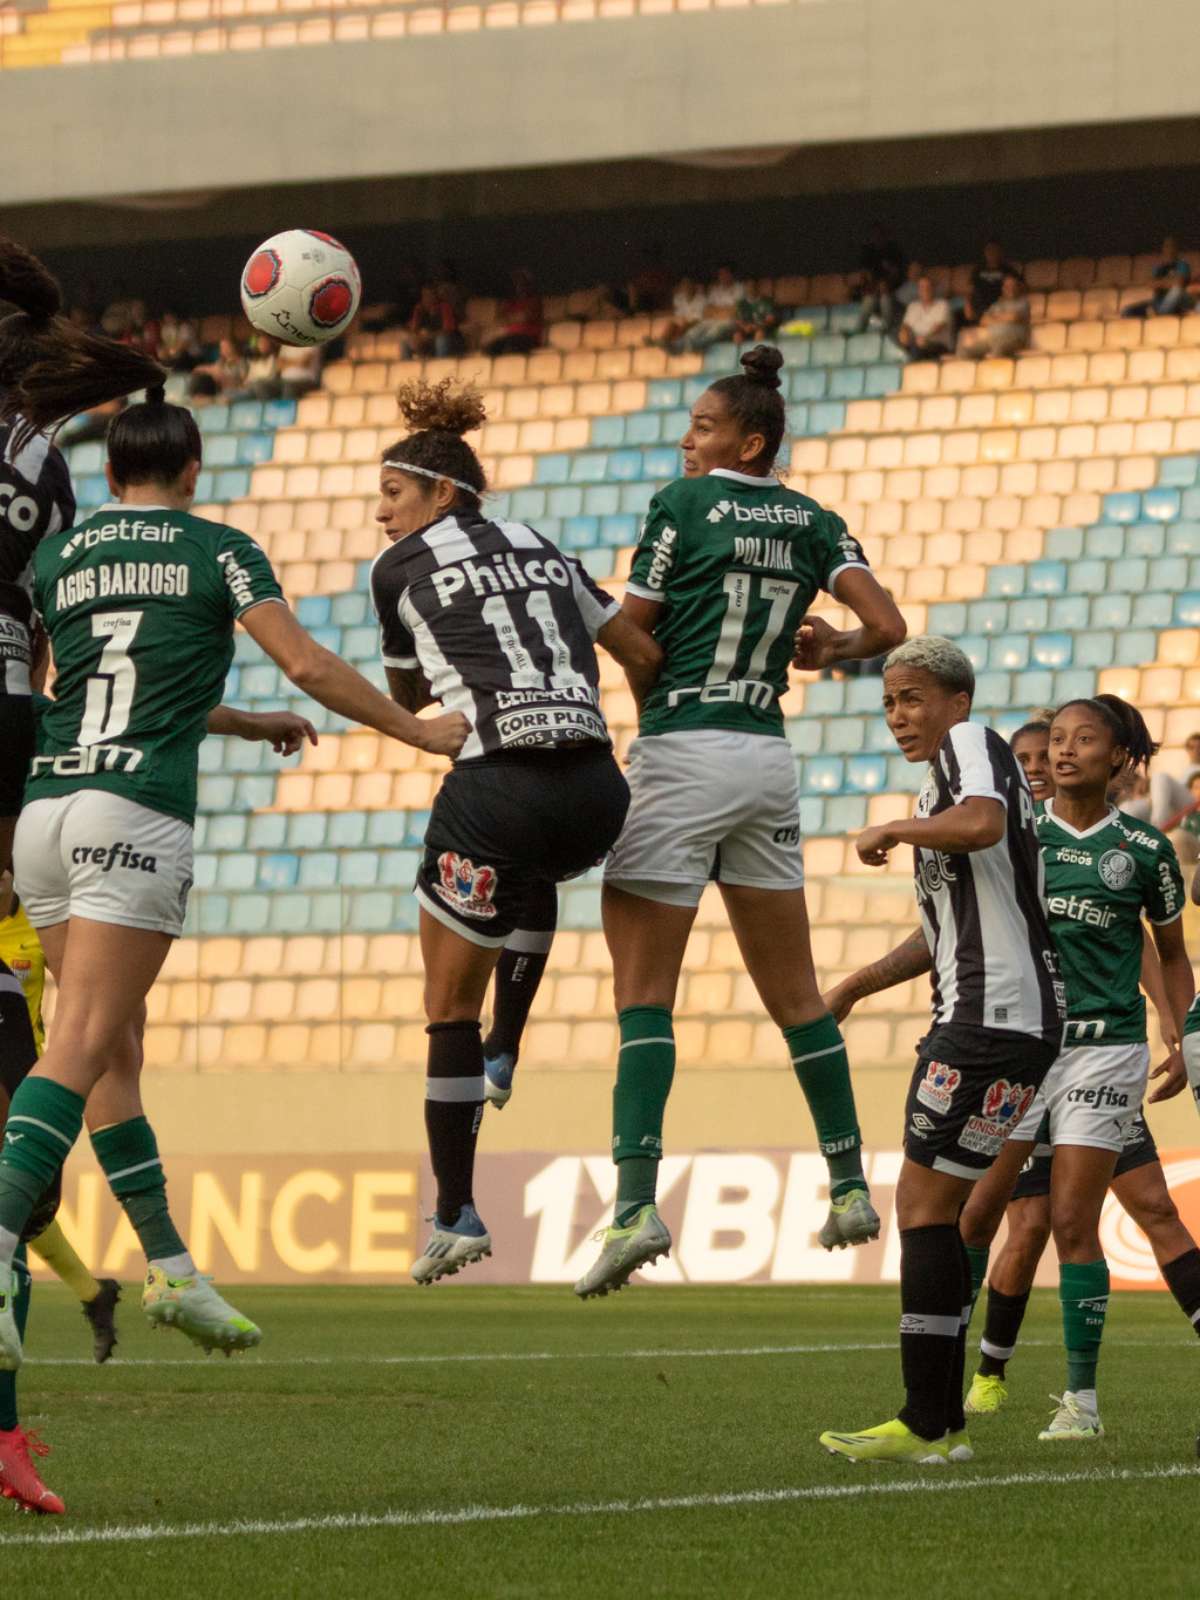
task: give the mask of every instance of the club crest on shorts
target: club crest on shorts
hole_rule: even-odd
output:
[[[917,1086],[916,1097],[919,1102],[930,1109],[944,1114],[949,1111],[955,1091],[961,1082],[960,1070],[936,1061],[930,1061],[927,1065],[925,1076]]]
[[[1005,1141],[1027,1112],[1035,1096],[1036,1088],[1002,1079],[993,1082],[984,1093],[980,1114],[969,1118],[959,1138],[962,1147],[990,1158],[998,1154]]]
[[[1113,849],[1106,852],[1100,857],[1098,864],[1098,873],[1105,886],[1114,891],[1118,891],[1128,886],[1134,876],[1135,864],[1133,857],[1127,852]]]
[[[447,850],[438,857],[440,880],[434,887],[439,896],[458,912],[481,918],[492,918],[497,914],[494,899],[499,877],[493,867],[485,865],[477,866],[469,859]]]

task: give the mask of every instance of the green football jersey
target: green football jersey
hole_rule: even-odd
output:
[[[796,628],[821,590],[831,591],[840,572],[869,565],[860,546],[841,518],[775,480],[718,469],[701,478],[675,480],[653,498],[636,553],[626,591],[665,605],[655,636],[665,652],[664,670],[642,709],[641,734],[713,728],[783,736],[783,718],[778,701],[786,690]]]
[[[1114,808],[1104,820],[1079,834],[1053,815],[1053,801],[1047,801],[1036,820],[1044,864],[1046,900],[1051,931],[1065,980],[1068,1014],[1066,1044],[1127,1044],[1146,1040],[1145,1002],[1140,987],[1143,944],[1142,915],[1157,925],[1173,922],[1182,914],[1185,893],[1178,861],[1171,843],[1159,830]]]
[[[220,703],[234,652],[234,621],[256,605],[284,598],[266,555],[252,539],[235,529],[172,509],[107,506],[75,528],[40,542],[34,559],[33,599],[50,637],[56,669],[53,701],[40,721],[38,748],[25,794],[27,802],[92,787],[114,793],[152,809],[192,823],[196,808],[199,746],[205,735],[207,713]]]

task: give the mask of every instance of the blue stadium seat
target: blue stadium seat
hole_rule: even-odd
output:
[[[1072,564],[1069,570],[1069,587],[1074,594],[1097,594],[1106,592],[1108,588],[1107,562],[1085,559]]]
[[[322,626],[330,622],[333,608],[331,597],[327,595],[307,595],[299,598],[295,603],[295,613],[298,621],[307,628],[312,628]]]
[[[251,474],[247,468],[233,468],[220,471],[216,474],[215,485],[215,496],[220,501],[225,502],[247,498],[250,492]]]
[[[682,395],[682,385],[678,379],[655,379],[647,384],[646,402],[649,407],[661,410],[667,410],[679,407]]]
[[[813,435],[821,435],[837,431],[844,427],[846,408],[844,403],[830,401],[812,404],[809,411],[809,432]]]
[[[379,857],[378,882],[383,885],[411,890],[416,878],[417,871],[421,858],[421,852],[410,850],[398,850],[393,852],[388,852]]]
[[[1144,514],[1147,519],[1160,522],[1169,522],[1179,517],[1181,513],[1181,493],[1178,488],[1166,487],[1159,487],[1146,490],[1142,497]]]
[[[621,489],[617,484],[597,484],[584,488],[582,505],[583,513],[599,517],[615,514],[620,507]]]
[[[195,853],[193,860],[193,883],[196,890],[207,890],[215,887],[220,857],[205,851]]]
[[[894,740],[878,707],[877,714],[866,722],[866,746],[869,751],[886,754],[890,757],[896,749]]]
[[[1031,643],[1030,657],[1033,663],[1042,668],[1060,670],[1070,666],[1073,659],[1073,640],[1069,633],[1047,632],[1034,637]]]
[[[985,592],[990,597],[1009,597],[1022,595],[1026,588],[1026,570],[1024,565],[994,565],[987,569]]]
[[[866,366],[879,361],[883,351],[883,339],[879,332],[869,330],[862,332],[855,332],[847,341],[847,358],[849,362]]]
[[[846,697],[846,681],[833,679],[818,679],[806,683],[804,693],[804,716],[838,715],[844,709]]]
[[[569,475],[573,458],[565,454],[544,454],[537,458],[535,467],[536,483],[549,485],[566,483]]]
[[[707,373],[725,374],[737,371],[740,355],[738,348],[730,342],[723,341],[707,347],[704,353],[704,368]]]
[[[1018,632],[1032,632],[1046,628],[1049,624],[1049,603],[1045,598],[1029,597],[1018,597],[1010,601],[1008,611],[1008,624],[1011,629]]]
[[[1084,538],[1084,553],[1088,558],[1114,559],[1123,555],[1126,550],[1126,533],[1137,524],[1098,524],[1088,529]]]
[[[992,669],[1006,671],[1018,671],[1028,664],[1030,656],[1030,639],[1025,635],[1006,633],[995,636],[992,640],[987,663]]]
[[[887,759],[881,755],[863,754],[850,756],[846,764],[846,784],[850,790],[862,793],[879,793],[885,788],[887,781]]]
[[[1074,661],[1079,668],[1103,669],[1115,663],[1115,634],[1105,629],[1093,629],[1079,633],[1075,640]]]
[[[707,376],[699,375],[693,375],[684,380],[682,392],[682,405],[690,410],[697,400],[709,387],[710,380]]]
[[[1183,455],[1163,458],[1159,464],[1159,483],[1168,487],[1185,488],[1195,485],[1199,476],[1200,458],[1195,455]]]
[[[967,615],[966,606],[960,602],[944,602],[931,605],[928,614],[928,623],[929,631],[940,636],[954,638],[967,628]]]
[[[344,853],[340,859],[339,880],[344,886],[352,888],[373,887],[379,880],[380,858],[376,852],[362,850],[352,850]]]
[[[683,470],[678,450],[673,445],[654,448],[645,452],[643,459],[643,475],[653,479],[668,482],[678,478]]]
[[[799,800],[799,824],[802,837],[817,837],[824,833],[824,823],[825,801],[817,797],[805,796]]]
[[[406,812],[386,810],[367,814],[366,843],[372,847],[390,850],[399,849],[404,843],[407,833]]]
[[[809,405],[805,403],[794,403],[786,407],[786,425],[788,434],[796,438],[806,437],[810,434],[809,413]]]
[[[580,552],[579,559],[582,566],[595,581],[602,582],[613,575],[615,564],[614,555],[612,549],[595,548]]]
[[[1174,607],[1174,594],[1184,587],[1181,583],[1169,593],[1153,592],[1134,596],[1133,601],[1131,621],[1134,626],[1155,629],[1171,626]],[[1155,651],[1152,647],[1144,661],[1154,660]]]
[[[345,659],[356,664],[375,661],[380,649],[380,639],[378,627],[373,623],[343,630],[342,653]]]
[[[967,610],[968,626],[972,632],[991,634],[1003,631],[1007,626],[1007,605],[1001,600],[982,600],[969,603]]]
[[[329,819],[325,813],[317,812],[299,812],[287,816],[287,848],[309,850],[318,849],[325,846]]]
[[[230,425],[230,406],[220,403],[198,409],[194,415],[202,436],[227,431]]]
[[[849,795],[843,795],[832,798],[826,802],[827,827],[831,833],[843,836],[848,833],[860,830],[866,825],[867,815],[867,800],[865,796]]]
[[[786,719],[784,726],[785,735],[793,751],[799,755],[817,755],[822,747],[825,723],[817,717],[804,716],[804,717]]]
[[[976,685],[976,704],[986,708],[1006,707],[1011,703],[1010,676],[1005,672],[988,671],[978,675]]]
[[[1167,547],[1167,539],[1174,526],[1166,527],[1160,524],[1148,523],[1136,523],[1128,526],[1125,530],[1125,550],[1128,555],[1152,558],[1160,556]]]
[[[196,499],[202,503],[208,503],[216,498],[216,481],[214,473],[206,469],[201,471],[197,478]],[[97,481],[91,479],[83,480],[83,486],[76,484],[77,498],[92,505],[97,503],[94,492],[89,493],[87,486]]]
[[[310,889],[332,887],[338,884],[338,855],[331,851],[310,851],[299,857],[298,880],[299,888]]]
[[[261,933],[270,925],[271,905],[276,896],[254,892],[231,894],[228,898],[229,909],[228,924],[222,931],[246,935]]]
[[[300,860],[297,855],[285,852],[268,854],[260,858],[257,880],[258,887],[271,890],[280,890],[295,887],[299,877]]]
[[[846,708],[848,712],[878,717],[881,709],[882,691],[882,675],[872,673],[846,679]]]
[[[612,449],[622,446],[626,441],[626,430],[627,418],[620,415],[592,417],[589,442],[597,448]]]
[[[1136,594],[1144,591],[1147,581],[1147,562],[1144,558],[1130,557],[1111,562],[1108,573],[1110,590],[1114,592]]]
[[[242,694],[246,699],[263,699],[276,697],[280,691],[280,671],[275,665],[264,661],[258,664],[244,666],[241,676]]]
[[[260,429],[263,421],[263,403],[256,400],[248,399],[234,402],[230,412],[230,421],[232,429],[246,431]]]
[[[231,912],[230,900],[227,895],[211,892],[193,895],[188,920],[203,935],[221,935],[230,932]]]
[[[562,548],[570,550],[583,550],[596,545],[599,539],[600,520],[597,516],[580,515],[567,518],[563,529]]]
[[[1083,530],[1075,527],[1059,527],[1048,530],[1044,545],[1044,553],[1046,557],[1062,561],[1074,560],[1083,554],[1084,536]]]
[[[548,517],[564,518],[582,513],[583,507],[583,489],[578,486],[563,486],[550,489],[547,499]],[[547,518],[543,518],[539,525],[539,530],[547,534]]]
[[[263,422],[265,426],[273,428],[283,428],[292,426],[295,422],[297,413],[297,402],[293,399],[277,399],[266,402],[263,407]]]
[[[1067,575],[1068,571],[1066,563],[1059,561],[1042,560],[1030,563],[1027,569],[1027,582],[1029,591],[1034,594],[1056,595],[1066,592],[1068,588]]]
[[[575,458],[576,465],[572,473],[573,480],[580,481],[582,474],[586,473],[586,481],[595,481],[607,475],[619,482],[630,482],[644,477],[642,452],[630,448],[611,452],[606,458],[581,455]]]
[[[358,890],[347,895],[347,925],[357,932],[383,931],[392,927],[394,918],[393,913],[394,894],[380,890]],[[411,905],[415,913],[415,900]]]
[[[615,548],[636,544],[639,531],[639,523],[637,518],[629,514],[618,514],[605,515],[601,520],[600,535],[603,545]]]
[[[662,414],[654,411],[645,411],[632,414],[625,419],[625,443],[641,446],[658,444],[662,436]]]
[[[238,441],[237,461],[243,465],[253,465],[267,463],[273,459],[275,443],[274,434],[266,432],[255,432],[241,435]]]
[[[671,440],[678,443],[686,433],[690,425],[690,410],[673,410],[664,415],[663,429],[662,436],[664,440]]]
[[[860,366],[847,366],[832,370],[829,393],[832,398],[851,399],[859,398],[864,394],[866,369]]]
[[[864,387],[864,394],[868,397],[882,397],[901,389],[903,368],[899,362],[873,364],[867,370]]]
[[[621,512],[633,514],[640,517],[644,516],[651,500],[659,487],[658,483],[648,483],[644,481],[622,485],[618,506]]]
[[[986,634],[965,634],[958,637],[956,641],[967,656],[977,673],[987,668],[991,642]]]
[[[843,335],[834,333],[815,335],[812,344],[811,365],[840,366],[844,364],[846,357],[846,340]]]
[[[250,811],[262,810],[274,803],[277,785],[277,780],[274,774],[261,773],[242,776],[236,780],[235,795],[235,804]]]
[[[803,784],[807,792],[832,793],[840,791],[844,780],[844,763],[840,758],[831,756],[817,756],[804,761]]]
[[[252,816],[246,819],[246,847],[253,850],[278,850],[284,846],[287,831],[288,817],[282,813],[267,813]]]
[[[367,814],[360,811],[340,811],[331,814],[327,834],[327,840],[330,847],[344,849],[361,847],[365,842],[366,836]]]
[[[405,844],[414,847],[422,844],[428,827],[431,812],[427,810],[414,810],[407,813],[407,828],[405,836]]]
[[[212,469],[234,465],[238,458],[239,436],[233,432],[209,436],[204,443],[204,465]]]
[[[82,444],[68,447],[67,454],[73,475],[92,473],[99,473],[103,471],[105,452],[101,441],[89,441]]]
[[[1090,698],[1096,693],[1096,681],[1093,671],[1073,669],[1054,673],[1054,690],[1050,703],[1055,706],[1060,706],[1073,699]]]
[[[547,506],[547,497],[544,489],[535,487],[523,487],[512,492],[509,504],[509,516],[518,521],[535,521],[546,513]]]
[[[1142,666],[1155,658],[1157,639],[1153,631],[1136,627],[1116,635],[1116,664],[1128,666]]]
[[[198,800],[199,808],[208,812],[230,811],[234,808],[235,780],[231,774],[201,774],[198,780]]]
[[[863,312],[860,304],[853,302],[829,307],[829,326],[832,331],[847,335],[858,335],[863,321]]]
[[[830,754],[842,754],[847,755],[862,751],[865,742],[864,720],[861,716],[843,715],[832,719],[826,723],[823,745],[824,751]]]
[[[1130,523],[1140,520],[1142,513],[1142,501],[1139,493],[1127,491],[1120,491],[1108,494],[1104,497],[1102,515],[1105,521],[1116,523]]]
[[[247,819],[245,815],[236,813],[216,813],[209,818],[206,839],[209,848],[216,850],[239,850],[245,847],[247,832]]]
[[[1096,597],[1091,603],[1089,624],[1091,628],[1119,629],[1128,626],[1131,617],[1132,607],[1131,596],[1112,593]]]
[[[790,373],[787,380],[787,392],[789,400],[805,402],[825,398],[828,387],[828,373],[823,369],[802,369]]]
[[[1171,554],[1200,555],[1200,521],[1179,521],[1166,528],[1166,548]]]

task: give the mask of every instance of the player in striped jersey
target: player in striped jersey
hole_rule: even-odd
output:
[[[858,854],[867,865],[884,865],[893,848],[911,844],[922,927],[889,957],[849,977],[827,998],[836,1017],[867,995],[933,968],[933,1025],[921,1044],[906,1107],[905,1157],[895,1197],[901,1248],[901,1360],[907,1402],[897,1418],[859,1433],[822,1433],[824,1447],[852,1459],[930,1463],[971,1459],[962,1402],[966,1328],[970,1313],[971,1276],[957,1220],[974,1183],[987,1171],[1036,1095],[1059,1051],[1063,1025],[1063,991],[1044,907],[1042,866],[1030,791],[1007,744],[990,730],[969,720],[975,678],[968,657],[949,640],[930,637],[909,641],[887,657],[882,700],[889,728],[908,761],[930,763],[913,818],[867,828],[856,840]]]
[[[795,763],[780,705],[792,663],[809,670],[876,655],[904,637],[905,621],[870,571],[862,549],[839,516],[782,483],[774,469],[786,429],[778,349],[761,345],[742,357],[742,373],[715,381],[696,401],[681,445],[685,475],[653,497],[626,589],[624,613],[654,634],[665,651],[664,672],[643,706],[630,758],[632,800],[628,822],[605,870],[603,921],[613,964],[620,1037],[613,1115],[617,1203],[597,1261],[574,1287],[581,1299],[621,1289],[636,1269],[669,1249],[670,1235],[656,1207],[664,1115],[675,1068],[673,1009],[687,944],[705,885],[717,881],[739,948],[765,1009],[780,1031],[815,1125],[830,1177],[830,1213],[818,1237],[826,1249],[863,1244],[880,1228],[863,1173],[860,1136],[844,1041],[821,999],[812,963]],[[821,592],[829,593],[859,625],[841,631],[808,611]]]
[[[556,882],[594,866],[613,845],[625,817],[629,791],[614,759],[600,700],[596,640],[621,663],[639,700],[654,682],[662,658],[658,646],[594,585],[581,566],[525,524],[486,519],[480,502],[487,487],[482,466],[463,435],[483,425],[485,413],[479,392],[447,383],[406,385],[400,392],[401,412],[411,431],[383,454],[378,519],[391,544],[373,563],[371,583],[389,686],[396,701],[414,711],[436,700],[462,715],[469,732],[432,808],[417,885],[429,1039],[426,1121],[438,1197],[433,1232],[411,1272],[419,1283],[431,1283],[490,1253],[492,1242],[472,1196],[475,1146],[485,1095],[484,1057],[479,1019],[485,992],[501,952],[518,931],[544,926]]]
[[[1003,1217],[1009,1222],[1005,1246],[988,1271],[988,1292],[979,1366],[964,1405],[969,1416],[996,1413],[1007,1399],[1006,1368],[1015,1350],[1037,1267],[1052,1233],[1051,1197],[1054,1147],[1039,1141],[1008,1196],[1008,1176],[999,1163],[975,1190],[960,1222],[977,1286],[987,1270],[988,1250]],[[1190,1324],[1200,1333],[1200,1254],[1171,1197],[1153,1136],[1140,1112],[1127,1127],[1111,1183],[1111,1191],[1148,1240],[1160,1271]],[[1053,798],[1056,789],[1050,758],[1050,721],[1038,720],[1017,731],[1010,743],[1040,801]],[[1141,985],[1154,1000],[1163,1034],[1173,1053],[1178,1035],[1178,1020],[1172,1013],[1155,947],[1143,930]],[[1083,961],[1072,962],[1063,950],[1069,1001],[1073,996],[1073,977],[1094,961],[1093,950],[1085,948]],[[1043,843],[1049,893],[1054,894],[1059,852],[1048,837]],[[1144,824],[1136,823],[1136,832],[1152,837]],[[1084,863],[1064,862],[1067,871]],[[1199,1014],[1194,1004],[1187,1023]]]

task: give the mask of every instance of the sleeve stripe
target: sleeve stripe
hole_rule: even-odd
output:
[[[862,561],[846,561],[835,568],[827,577],[824,586],[827,593],[833,594],[833,587],[840,575],[848,570],[858,570],[871,571],[869,564],[864,560]]]
[[[288,606],[286,598],[281,595],[270,595],[253,599],[246,605],[238,611],[236,615],[239,620],[252,611],[263,604],[276,603]]]
[[[659,603],[664,603],[665,599],[664,595],[659,591],[652,590],[632,581],[627,581],[625,585],[625,593]]]
[[[391,656],[385,653],[381,657],[382,663],[387,667],[405,670],[412,670],[419,666],[419,660],[415,655],[410,657],[401,657]]]

